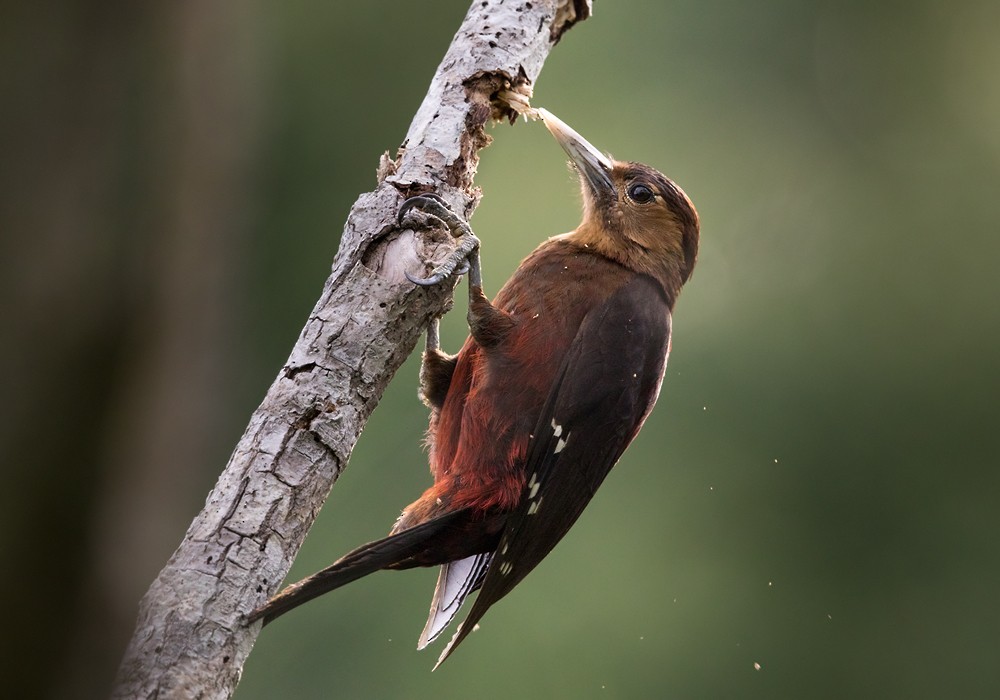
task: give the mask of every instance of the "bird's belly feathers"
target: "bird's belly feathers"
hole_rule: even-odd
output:
[[[527,477],[524,466],[532,431],[564,358],[586,314],[635,275],[611,260],[564,242],[551,240],[529,256],[493,302],[515,322],[510,330],[497,345],[485,350],[469,338],[459,356],[452,384],[439,417],[432,469],[441,488],[458,497],[448,507],[474,506],[483,509],[512,510],[517,504]]]

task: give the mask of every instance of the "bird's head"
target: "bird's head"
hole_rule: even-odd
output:
[[[546,110],[539,109],[547,128],[567,153],[580,174],[584,203],[583,222],[569,238],[620,262],[630,268],[658,279],[672,299],[691,275],[697,258],[699,238],[699,219],[693,204],[680,187],[652,167],[640,163],[616,161],[603,154],[570,127]]]

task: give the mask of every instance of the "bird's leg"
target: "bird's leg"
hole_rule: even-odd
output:
[[[436,351],[440,352],[440,317],[434,317],[428,325],[426,335],[425,352],[430,353]]]
[[[469,303],[468,320],[473,338],[483,347],[492,347],[500,342],[514,324],[513,319],[506,313],[493,306],[484,294],[479,251],[480,241],[473,233],[468,223],[452,211],[440,196],[426,194],[408,198],[399,209],[398,220],[402,224],[405,215],[415,207],[441,220],[457,240],[456,248],[443,263],[437,266],[427,278],[415,278],[406,272],[406,277],[415,284],[426,286],[437,284],[454,274],[468,274],[469,290]],[[438,354],[442,354],[437,348],[436,330],[433,326],[428,329],[428,347],[433,346]],[[425,400],[432,403],[429,392],[424,391]],[[425,358],[432,353],[428,349]]]
[[[428,325],[425,350],[423,354],[420,372],[420,385],[419,394],[422,401],[429,407],[436,410],[441,409],[450,386],[457,360],[456,356],[447,354],[440,349],[439,318],[433,318]]]
[[[407,199],[400,208],[396,220],[402,225],[407,214],[415,208],[430,214],[446,225],[455,237],[460,239],[459,245],[449,258],[435,269],[428,278],[416,278],[405,272],[406,277],[415,284],[426,286],[437,284],[456,272],[462,274],[472,267],[467,262],[470,247],[477,250],[479,243],[466,223],[453,213],[441,197],[429,193]],[[442,351],[440,345],[440,319],[436,317],[429,322],[426,333],[426,343],[420,370],[420,398],[430,409],[441,410],[448,391],[457,358]]]
[[[496,346],[504,340],[515,323],[514,319],[507,313],[494,306],[485,295],[481,287],[473,286],[470,279],[470,299],[467,317],[472,337],[483,348],[491,348]]]

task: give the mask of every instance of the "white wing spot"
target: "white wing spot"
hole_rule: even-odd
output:
[[[502,562],[499,571],[501,575],[505,576],[509,574],[512,569],[512,565],[508,562],[504,561],[506,562]]]
[[[552,429],[553,427],[553,432],[554,436],[558,438],[562,433],[562,426],[556,423],[554,418],[551,423]]]
[[[556,446],[554,450],[554,454],[559,454],[565,447],[568,441],[560,438],[557,442]]]
[[[533,472],[530,478],[528,485],[530,489],[529,495],[529,499],[534,499],[539,489],[540,484],[537,480],[537,472]]]
[[[502,548],[501,552],[501,556],[506,555],[507,551],[508,551],[509,543],[505,542]]]
[[[540,507],[541,501],[542,503],[543,498],[539,498],[537,501],[533,501],[529,507],[528,512],[527,510],[527,515],[533,515],[537,513]]]

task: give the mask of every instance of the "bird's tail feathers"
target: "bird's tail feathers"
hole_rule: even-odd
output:
[[[460,510],[447,513],[431,520],[356,548],[328,567],[286,588],[247,616],[248,624],[263,619],[265,625],[281,615],[312,599],[376,571],[398,565],[422,552],[426,547],[429,540],[467,514]]]
[[[463,559],[443,564],[441,568],[434,594],[427,623],[418,641],[418,649],[422,649],[435,640],[453,620],[467,597],[480,587],[493,555],[492,551],[471,556]]]

